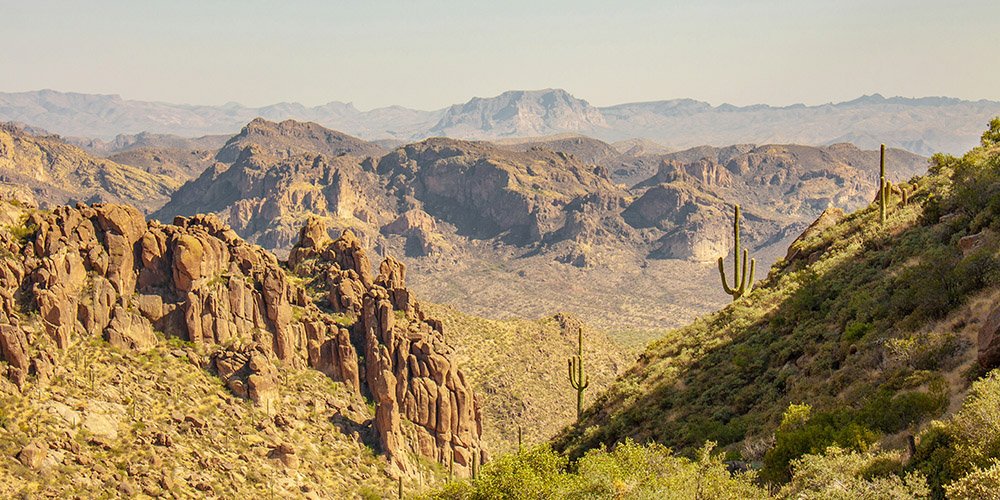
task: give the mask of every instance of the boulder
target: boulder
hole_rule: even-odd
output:
[[[20,450],[17,456],[18,460],[25,466],[32,469],[40,469],[48,454],[49,448],[44,442],[38,440],[34,440]]]
[[[112,318],[104,332],[105,338],[112,346],[122,349],[133,351],[145,351],[155,346],[157,341],[150,322],[145,318],[118,305],[112,313]]]
[[[985,230],[975,234],[966,236],[961,238],[958,243],[958,247],[962,251],[963,257],[968,255],[983,245],[988,235],[987,231]]]

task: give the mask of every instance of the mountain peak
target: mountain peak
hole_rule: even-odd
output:
[[[541,136],[570,131],[583,132],[606,127],[603,115],[586,101],[575,97],[563,89],[542,89],[508,91],[493,97],[472,99],[464,104],[451,106],[431,131],[435,135],[442,135],[472,138],[526,136]]]
[[[304,153],[319,153],[333,157],[345,155],[362,156],[378,156],[384,153],[384,149],[377,145],[335,130],[328,129],[316,123],[298,121],[289,119],[279,122],[274,122],[258,117],[250,121],[237,135],[232,137],[215,157],[221,162],[233,162],[248,145],[255,145],[280,157],[284,157]]]

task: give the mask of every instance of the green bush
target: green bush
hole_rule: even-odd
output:
[[[947,494],[947,498],[955,500],[976,500],[1000,498],[1000,460],[994,459],[991,466],[983,469],[975,468],[972,472],[944,487]]]
[[[835,446],[856,450],[865,450],[878,441],[880,435],[870,428],[857,422],[853,411],[846,409],[812,414],[811,408],[807,405],[793,405],[789,407],[781,424],[775,434],[775,446],[765,454],[761,476],[764,480],[774,483],[785,483],[791,478],[791,467],[793,461],[807,454],[819,454],[831,446]]]
[[[522,453],[505,455],[484,466],[480,477],[474,480],[450,483],[430,496],[435,499],[529,499],[574,498],[664,499],[675,498],[766,498],[767,492],[755,484],[755,477],[752,473],[731,475],[720,457],[712,454],[714,444],[708,443],[699,452],[696,460],[674,456],[669,449],[657,444],[641,445],[627,439],[612,450],[592,449],[571,467],[569,460],[544,445]]]
[[[933,423],[920,437],[916,453],[911,461],[910,468],[926,475],[935,495],[941,497],[945,486],[981,468],[990,467],[993,461],[1000,457],[1000,370],[995,370],[973,384],[961,408],[947,421]]]
[[[792,463],[793,474],[790,482],[779,491],[778,498],[822,498],[853,499],[858,498],[903,499],[926,498],[930,492],[925,479],[915,472],[900,476],[897,472],[901,466],[901,455],[897,452],[851,452],[832,446],[822,454],[806,455]]]

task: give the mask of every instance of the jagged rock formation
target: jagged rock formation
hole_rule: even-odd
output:
[[[135,207],[99,204],[92,206],[60,207],[50,213],[30,211],[23,236],[0,230],[0,244],[6,250],[0,262],[0,352],[8,367],[8,377],[20,387],[29,373],[42,377],[53,363],[45,345],[63,349],[85,337],[101,335],[116,348],[142,351],[157,344],[154,330],[188,341],[212,354],[202,367],[213,369],[235,394],[266,405],[277,399],[280,368],[316,368],[355,393],[369,394],[377,403],[375,426],[381,445],[395,468],[403,473],[413,468],[410,452],[445,463],[453,453],[459,472],[467,472],[473,454],[480,453],[481,420],[477,401],[443,341],[439,324],[425,317],[405,286],[405,266],[388,258],[375,277],[361,243],[349,233],[331,242],[324,228],[313,222],[305,227],[291,263],[331,281],[315,293],[292,280],[273,254],[242,240],[215,216],[178,217],[170,226],[146,220]],[[23,327],[33,310],[38,312],[39,332]],[[351,326],[339,320],[353,317]],[[403,427],[402,418],[416,425]]]
[[[364,356],[363,377],[367,389],[376,403],[375,425],[382,445],[398,466],[406,468],[405,443],[409,442],[417,454],[445,464],[453,457],[455,466],[466,470],[471,468],[474,454],[481,464],[486,457],[479,443],[482,432],[482,419],[479,404],[464,374],[451,357],[452,350],[444,341],[440,322],[427,317],[405,284],[405,265],[389,256],[380,264],[378,274],[373,277],[368,259],[358,240],[348,230],[334,243],[324,237],[326,230],[319,219],[312,219],[302,230],[299,243],[293,248],[289,262],[301,276],[311,277],[316,288],[326,291],[327,306],[358,321],[352,333]],[[413,427],[403,428],[402,418],[412,423]]]
[[[456,227],[458,233],[479,239],[498,238],[517,245],[528,245],[550,239],[565,223],[569,212],[580,211],[591,203],[590,195],[601,197],[596,203],[605,202],[614,205],[625,194],[610,179],[606,169],[579,161],[565,153],[536,147],[524,152],[506,151],[490,144],[444,139],[432,139],[400,148],[382,158],[377,167],[380,174],[390,179],[389,186],[402,201],[404,208],[418,208]]]

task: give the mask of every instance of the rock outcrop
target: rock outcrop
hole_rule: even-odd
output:
[[[349,231],[334,242],[318,220],[306,225],[292,254],[294,267],[311,283],[304,286],[291,277],[273,254],[246,242],[215,216],[177,217],[172,225],[145,220],[141,212],[129,206],[99,204],[94,206],[60,207],[50,212],[30,211],[23,238],[0,231],[0,245],[8,251],[0,261],[0,354],[7,365],[8,377],[21,387],[34,374],[40,381],[52,372],[53,358],[45,349],[68,347],[83,338],[101,336],[117,348],[142,351],[156,344],[155,331],[190,342],[211,356],[204,367],[215,371],[234,394],[268,406],[277,400],[282,368],[313,368],[376,402],[375,429],[391,464],[402,473],[412,469],[412,453],[445,463],[453,456],[459,472],[468,471],[473,454],[480,453],[481,420],[478,403],[443,339],[439,323],[425,317],[405,285],[405,265],[389,257],[376,276],[359,240]],[[22,319],[36,309],[38,319]],[[23,328],[32,320],[38,328]]]
[[[311,261],[299,260],[297,268],[303,277],[311,278],[316,288],[326,290],[327,305],[354,321],[351,336],[364,357],[362,385],[376,403],[375,425],[380,443],[394,465],[403,470],[410,468],[409,454],[413,453],[443,463],[453,462],[458,471],[470,472],[474,454],[480,464],[486,457],[481,447],[482,419],[479,404],[465,376],[452,358],[452,350],[444,341],[440,322],[426,317],[405,284],[405,265],[389,256],[383,261],[376,276],[371,275],[370,262],[356,237],[348,230],[337,240],[317,248],[317,238],[304,238],[292,249],[292,256],[313,256]],[[337,356],[354,356],[345,351],[331,354]],[[414,425],[403,425],[404,419]]]

